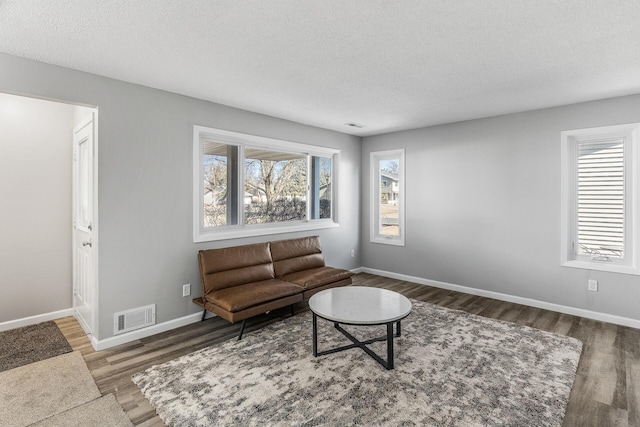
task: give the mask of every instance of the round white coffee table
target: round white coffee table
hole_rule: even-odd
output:
[[[394,368],[394,361],[393,338],[401,335],[401,320],[410,314],[412,306],[410,300],[399,293],[384,289],[368,287],[348,286],[325,290],[313,295],[308,302],[313,315],[313,353],[315,357],[359,347],[387,369],[390,370]],[[349,339],[353,344],[318,352],[317,317],[333,322],[336,329]],[[341,325],[386,325],[387,329],[386,336],[367,340],[361,342],[340,326]],[[367,346],[374,342],[387,340],[387,361],[384,360]],[[396,326],[396,332],[394,335],[393,326],[394,322]]]

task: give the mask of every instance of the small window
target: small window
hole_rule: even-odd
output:
[[[337,150],[208,128],[194,126],[194,238],[195,242],[325,228],[338,226],[335,213],[336,194],[334,188],[335,168],[339,154]]]
[[[371,179],[371,209],[370,242],[404,246],[404,150],[392,150],[390,151],[372,152],[370,157]]]
[[[640,274],[638,267],[639,245],[638,231],[635,223],[638,182],[638,151],[637,147],[638,124],[632,124],[562,132],[563,197],[562,202],[562,264],[566,266],[635,274]]]
[[[333,161],[331,157],[326,157],[312,156],[311,161],[311,219],[332,219],[332,178],[333,174],[332,170]]]

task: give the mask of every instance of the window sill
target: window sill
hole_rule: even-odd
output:
[[[317,221],[284,225],[280,224],[272,224],[268,226],[261,225],[257,226],[253,225],[235,228],[232,230],[217,230],[201,232],[194,236],[194,243],[242,238],[267,235],[304,231],[335,228],[337,228],[341,225],[331,220],[315,220]]]
[[[640,270],[635,267],[609,263],[603,262],[572,260],[564,261],[561,265],[565,267],[584,269],[601,271],[617,273],[623,274],[640,275]]]
[[[370,238],[370,242],[379,244],[383,244],[395,246],[405,246],[404,239],[403,239],[396,237],[388,236],[390,237],[378,236],[371,236]]]

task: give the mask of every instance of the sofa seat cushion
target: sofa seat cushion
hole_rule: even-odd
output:
[[[303,287],[305,289],[311,289],[328,284],[350,278],[353,274],[351,271],[347,270],[330,267],[325,266],[292,273],[281,277],[281,280],[287,281]]]
[[[296,284],[276,279],[271,279],[258,282],[250,283],[223,289],[212,292],[205,296],[206,300],[230,312],[235,312],[243,310],[255,305],[257,305],[303,292],[303,288]]]

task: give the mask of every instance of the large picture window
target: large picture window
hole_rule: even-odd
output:
[[[625,273],[639,274],[638,258],[639,254],[637,193],[638,185],[638,124],[631,124],[562,132],[563,182],[562,188],[563,194],[562,213],[563,219],[562,264],[567,266]]]
[[[371,205],[370,242],[379,243],[404,246],[404,218],[404,150],[392,150],[388,151],[372,152],[370,156],[371,180]]]
[[[199,126],[194,126],[194,241],[203,241],[331,227],[337,226],[336,215],[336,198],[333,184],[336,178],[336,167],[339,155],[338,150],[278,140]]]

